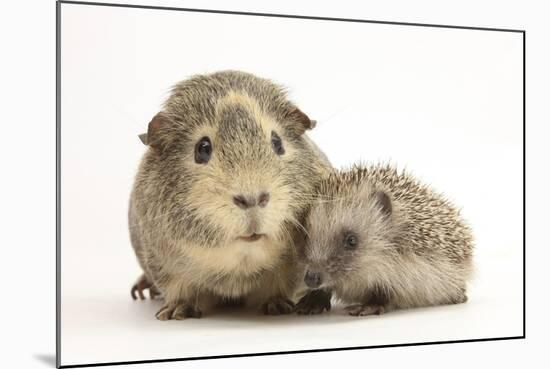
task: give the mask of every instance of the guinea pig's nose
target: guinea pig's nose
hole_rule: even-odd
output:
[[[270,197],[269,193],[265,192],[261,192],[258,198],[258,206],[261,207],[265,207],[268,203],[270,199]]]
[[[321,273],[317,272],[315,272],[307,271],[304,280],[306,284],[309,288],[318,288],[322,283],[322,277]]]
[[[241,195],[237,195],[233,197],[233,202],[240,208],[244,210],[252,207],[255,206],[256,202],[254,198],[247,196]]]
[[[237,195],[233,196],[233,202],[240,208],[244,210],[251,208],[257,205],[260,207],[265,207],[269,201],[270,197],[269,193],[263,192],[256,198],[253,196],[242,195]]]

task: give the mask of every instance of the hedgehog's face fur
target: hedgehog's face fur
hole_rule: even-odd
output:
[[[306,267],[305,281],[307,286],[311,288],[329,288],[360,281],[364,274],[357,271],[364,271],[366,265],[377,259],[379,255],[389,248],[392,236],[392,202],[387,192],[364,183],[352,183],[350,179],[336,173],[320,185],[318,197],[311,209],[306,222],[308,237],[307,243],[301,255]]]
[[[313,189],[314,182],[319,176],[319,160],[301,135],[313,125],[307,116],[290,103],[281,89],[268,81],[247,74],[231,72],[197,77],[176,85],[163,111],[157,115],[149,125],[148,140],[152,147],[145,163],[153,168],[150,172],[157,176],[159,200],[165,206],[164,213],[170,214],[162,224],[173,238],[187,240],[208,247],[219,247],[235,241],[252,242],[264,237],[279,241],[287,239],[291,228],[298,220]]]

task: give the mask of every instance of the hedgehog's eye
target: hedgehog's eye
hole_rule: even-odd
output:
[[[273,131],[271,133],[271,143],[274,150],[277,155],[283,155],[285,152],[282,141],[278,134]]]
[[[199,164],[206,164],[209,160],[211,156],[212,150],[212,145],[209,137],[204,136],[197,143],[195,147],[195,162]]]
[[[345,237],[344,242],[344,247],[347,249],[354,249],[357,247],[358,241],[357,237],[356,235],[352,233],[348,233]]]

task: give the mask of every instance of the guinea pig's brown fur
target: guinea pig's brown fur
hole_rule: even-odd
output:
[[[313,122],[288,100],[284,90],[270,81],[242,72],[227,71],[196,76],[175,85],[161,112],[156,115],[149,125],[147,140],[150,146],[141,162],[130,199],[129,220],[131,240],[144,274],[132,291],[149,287],[162,295],[166,303],[156,315],[161,320],[200,316],[203,310],[225,300],[242,300],[262,308],[268,314],[289,313],[292,308],[291,296],[297,280],[296,245],[304,240],[301,225],[315,185],[329,172],[329,163],[303,132],[313,127]]]
[[[305,280],[309,287],[321,289],[306,296],[299,303],[297,311],[304,314],[319,313],[329,308],[330,293],[347,304],[350,315],[368,315],[396,309],[466,302],[466,285],[472,274],[472,256],[473,240],[471,230],[461,217],[458,210],[447,200],[406,173],[400,173],[391,166],[374,165],[370,166],[357,166],[347,171],[336,171],[320,184],[316,200],[306,220],[306,227],[309,237],[303,255],[307,268]]]

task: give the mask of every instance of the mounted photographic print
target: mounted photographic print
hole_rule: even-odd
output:
[[[425,344],[524,338],[524,31],[287,15],[58,1],[58,122],[57,365],[64,367],[113,363],[130,363]]]

